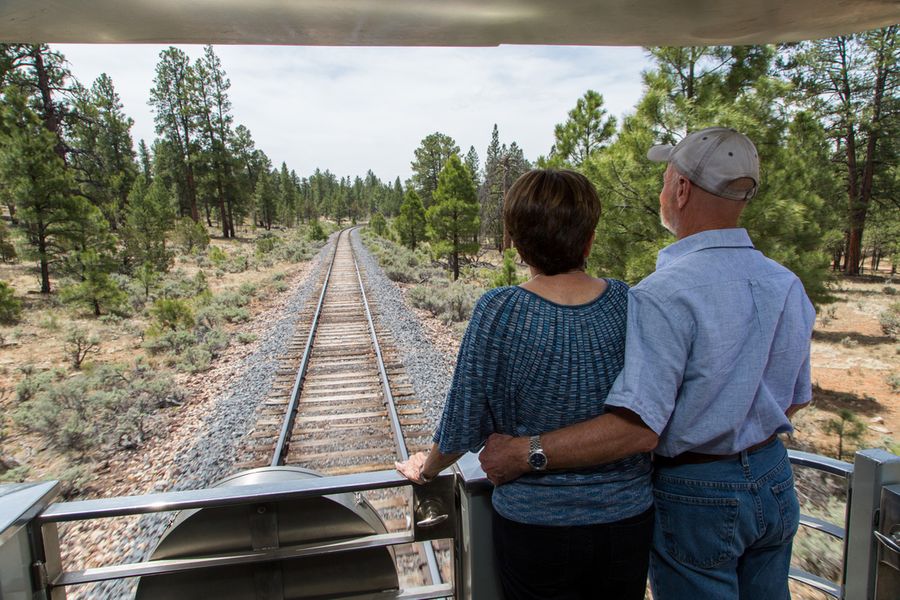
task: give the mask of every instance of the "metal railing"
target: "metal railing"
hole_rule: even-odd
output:
[[[132,577],[148,577],[204,568],[280,561],[311,555],[336,554],[366,547],[379,547],[438,539],[453,540],[454,582],[408,589],[386,590],[376,596],[382,598],[422,599],[447,597],[483,599],[500,597],[494,564],[491,534],[491,484],[487,482],[474,455],[466,455],[453,470],[447,470],[428,486],[414,486],[414,521],[411,531],[363,536],[291,546],[208,556],[157,560],[64,572],[61,564],[57,523],[192,509],[216,508],[353,493],[410,485],[400,474],[390,471],[261,484],[62,503],[53,503],[59,486],[53,482],[0,486],[0,597],[13,600],[64,599],[67,586]],[[857,600],[899,597],[895,577],[885,575],[897,560],[889,555],[900,525],[881,521],[883,495],[900,484],[900,458],[881,450],[859,451],[853,465],[816,455],[791,451],[791,462],[798,467],[811,468],[844,478],[848,494],[845,524],[837,524],[803,515],[801,525],[843,541],[844,561],[841,581],[829,581],[794,568],[790,577],[838,599]]]

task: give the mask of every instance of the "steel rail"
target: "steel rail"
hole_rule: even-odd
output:
[[[403,435],[401,425],[384,364],[383,356],[378,341],[368,301],[353,247],[352,231],[349,237],[351,254],[359,285],[373,348],[374,348],[384,396],[384,404],[389,414],[392,430],[397,451],[403,461],[408,460],[409,454]],[[422,546],[427,561],[432,584],[441,584],[442,580],[433,547],[430,542],[424,542]]]
[[[291,399],[277,444],[271,462],[271,466],[282,466],[287,449],[294,422],[299,406],[299,399],[308,368],[313,344],[330,278],[337,254],[340,239],[344,232],[343,230],[338,233],[334,243],[334,249],[324,281],[315,313],[312,320],[303,356],[291,392]]]

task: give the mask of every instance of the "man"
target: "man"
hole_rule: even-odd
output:
[[[740,214],[760,184],[757,152],[749,138],[731,129],[715,127],[692,133],[675,146],[655,146],[647,154],[651,160],[668,163],[660,198],[661,221],[679,239],[659,253],[656,272],[630,290],[625,365],[606,400],[609,412],[594,419],[530,439],[493,435],[481,455],[482,466],[495,485],[516,478],[536,463],[547,469],[569,469],[604,463],[639,452],[654,450],[656,520],[651,559],[651,585],[656,599],[789,599],[787,579],[793,537],[799,524],[799,508],[787,453],[776,434],[791,431],[789,417],[811,399],[809,344],[815,313],[797,276],[754,249],[746,230],[736,228]]]

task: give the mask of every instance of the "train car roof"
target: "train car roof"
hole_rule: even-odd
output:
[[[687,45],[752,44],[814,39],[875,28],[900,22],[900,0],[48,0],[5,0],[0,3],[0,40],[5,42],[180,43],[324,45],[341,46],[494,46],[502,44],[612,45]]]

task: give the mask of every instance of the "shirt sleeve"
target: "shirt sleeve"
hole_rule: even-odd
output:
[[[497,371],[496,344],[490,344],[490,316],[486,314],[487,298],[483,297],[476,306],[462,340],[450,389],[447,395],[441,419],[433,439],[443,454],[460,453],[479,450],[486,439],[496,428],[492,415],[488,400],[497,378],[487,376]]]
[[[792,405],[800,405],[808,403],[812,398],[811,367],[811,341],[806,346],[806,352],[804,360],[800,367],[794,389],[792,400]],[[804,305],[805,322],[805,328],[811,338],[816,316],[815,309],[804,293],[805,307]]]
[[[666,427],[673,411],[692,345],[693,333],[693,319],[675,306],[658,298],[653,294],[638,288],[633,288],[629,291],[628,304],[625,361],[624,367],[617,378],[606,401],[606,405],[626,408],[637,414],[647,426],[660,436]]]

